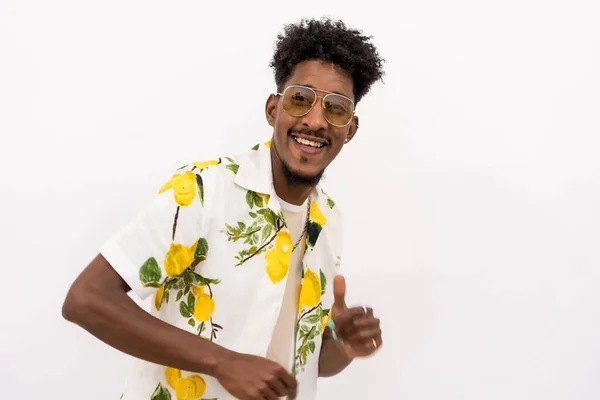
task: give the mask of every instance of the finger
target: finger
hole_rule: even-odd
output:
[[[351,344],[346,344],[347,349],[349,349],[349,353],[358,356],[366,356],[371,354],[378,350],[382,347],[383,343],[381,336],[353,343]]]
[[[345,301],[346,290],[346,286],[345,279],[342,275],[338,275],[334,277],[333,285],[334,299],[334,306],[342,308],[347,308]]]
[[[349,337],[357,332],[365,330],[370,330],[375,329],[380,327],[380,320],[376,318],[370,317],[366,317],[364,318],[356,318],[351,321],[345,326],[343,330],[340,329],[340,334],[343,336]]]
[[[335,322],[335,329],[337,335],[346,336],[358,329],[359,324],[370,324],[362,321],[372,320],[376,319],[372,315],[372,309],[367,309],[366,315],[363,307],[356,307],[349,309],[338,317]]]
[[[268,383],[271,389],[280,397],[286,396],[288,394],[288,390],[285,386],[285,383],[276,376],[275,376],[269,380]]]
[[[362,329],[352,333],[344,340],[352,346],[356,343],[358,344],[363,343],[370,342],[372,345],[372,339],[376,339],[380,337],[382,332],[379,326],[373,327],[375,328]]]
[[[261,388],[260,389],[260,394],[262,397],[262,399],[273,400],[279,400],[279,396],[266,384]]]
[[[296,391],[297,387],[297,382],[295,378],[284,369],[282,367],[277,375],[278,378],[283,384],[285,386],[286,392],[291,391]]]
[[[336,316],[334,321],[336,329],[336,332],[344,330],[346,325],[351,322],[354,318],[364,317],[365,313],[363,307],[354,307],[348,309]]]

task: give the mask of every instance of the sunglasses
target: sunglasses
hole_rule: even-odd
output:
[[[293,85],[286,88],[283,93],[277,93],[278,96],[282,96],[282,108],[290,115],[296,117],[301,117],[307,115],[313,108],[316,103],[318,98],[322,98],[323,115],[326,121],[330,124],[337,127],[345,127],[351,122],[354,115],[354,102],[348,97],[335,93],[303,86]],[[327,93],[325,96],[318,96],[316,91]]]

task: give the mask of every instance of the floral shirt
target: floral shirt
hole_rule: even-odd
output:
[[[177,170],[145,209],[102,247],[101,253],[141,299],[152,298],[152,316],[237,352],[265,356],[281,307],[292,248],[292,241],[274,192],[269,141],[233,158],[227,157],[186,165]],[[335,204],[318,185],[313,191],[302,268],[293,360],[288,367],[298,381],[298,399],[315,399],[318,374],[318,363],[323,332],[327,324],[333,302],[332,283],[339,265],[341,246],[341,216]],[[122,400],[159,400],[234,399],[213,377],[138,360],[122,396]]]

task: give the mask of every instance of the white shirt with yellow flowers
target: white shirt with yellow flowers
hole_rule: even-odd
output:
[[[274,193],[269,141],[235,157],[189,164],[177,170],[146,208],[102,247],[101,253],[141,299],[153,298],[152,314],[163,321],[201,336],[233,351],[281,360],[298,381],[298,400],[315,399],[322,336],[333,303],[332,282],[338,269],[341,252],[341,216],[335,204],[318,185],[312,192],[307,233],[295,252],[300,251],[300,265],[291,262],[294,241],[286,224],[281,202]],[[186,400],[209,399],[225,400],[234,398],[212,377],[137,360],[123,395],[122,400]],[[298,268],[296,289],[292,277],[294,267]],[[286,289],[297,298],[284,301]],[[278,323],[280,315],[287,316],[288,323]],[[301,234],[294,232],[294,240]]]

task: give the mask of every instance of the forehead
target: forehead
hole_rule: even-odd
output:
[[[354,100],[353,89],[353,83],[352,76],[346,71],[334,64],[311,60],[302,62],[296,65],[290,77],[287,81],[285,86],[292,85],[303,85],[334,93],[339,93]]]

